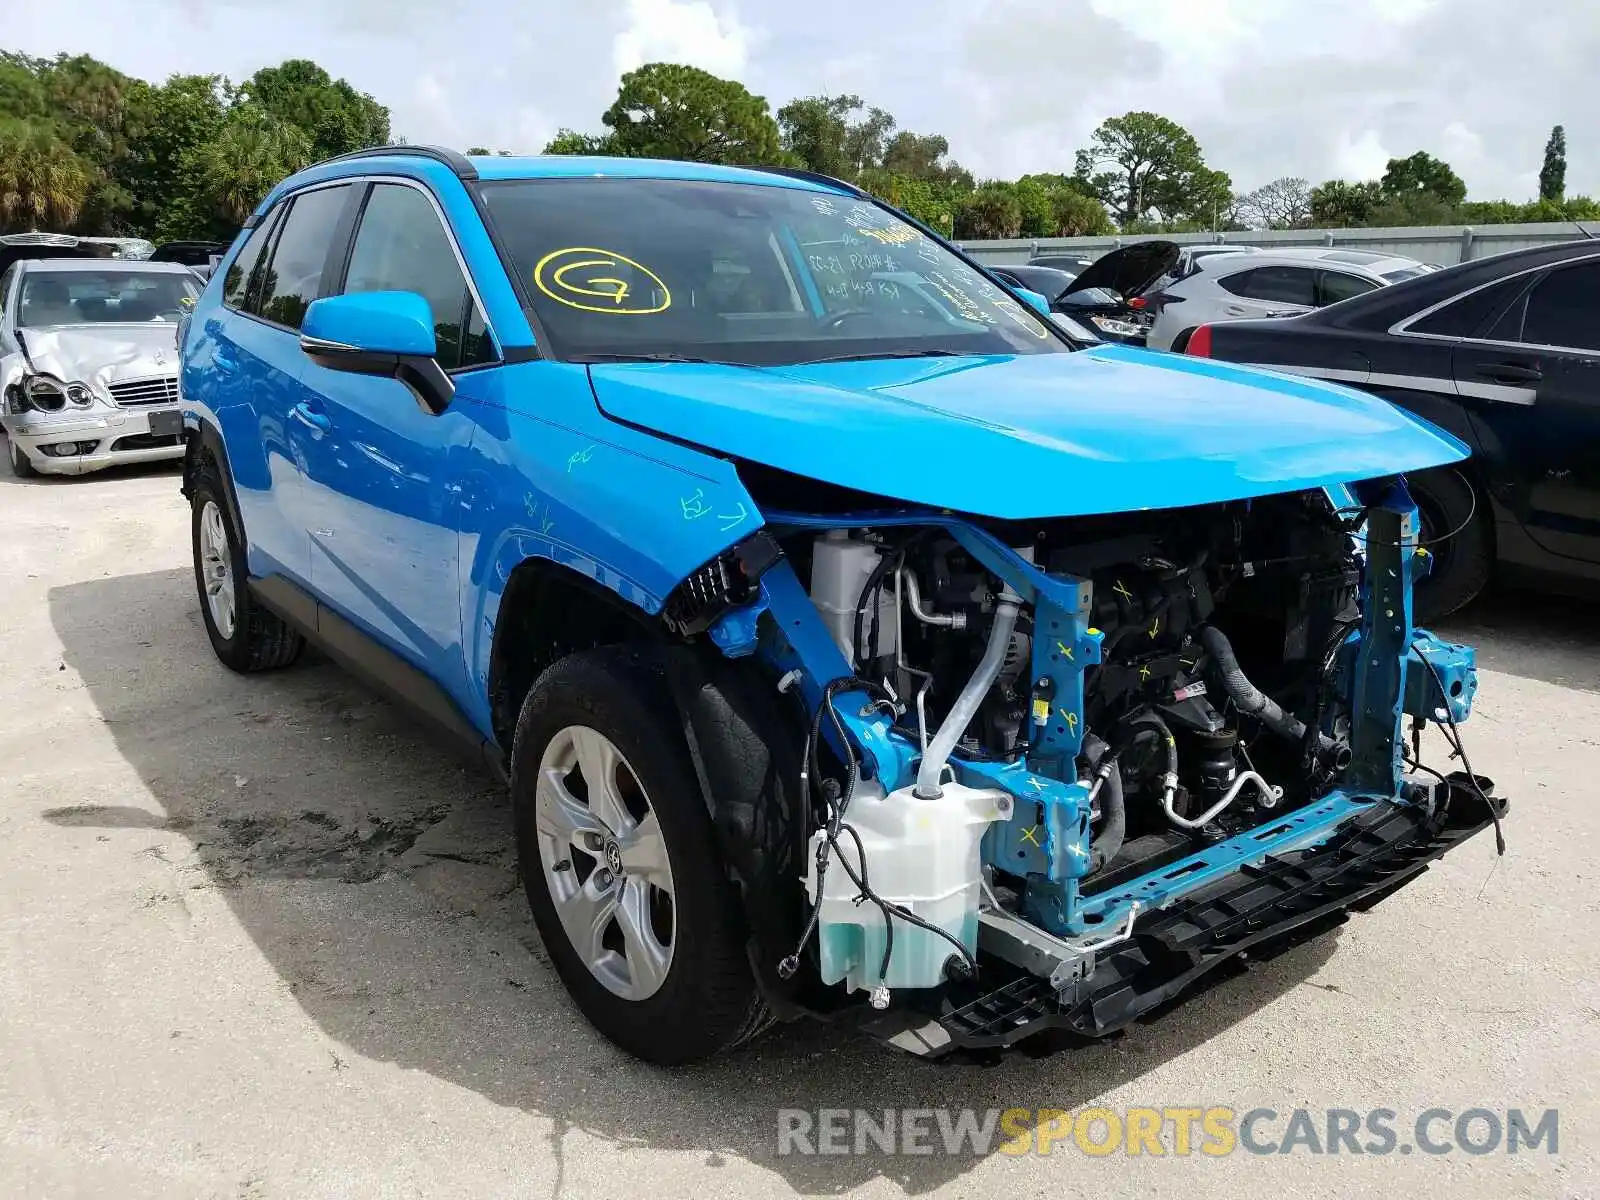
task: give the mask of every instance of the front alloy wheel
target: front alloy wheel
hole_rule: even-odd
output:
[[[594,977],[614,995],[635,1003],[658,992],[672,964],[675,919],[673,877],[665,840],[647,794],[624,756],[604,734],[584,726],[567,726],[548,743],[541,758],[536,787],[536,824],[546,885],[566,936]]]

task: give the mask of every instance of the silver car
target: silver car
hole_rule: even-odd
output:
[[[186,265],[138,261],[64,258],[16,260],[0,279],[0,424],[5,428],[12,471],[23,478],[37,473],[80,474],[115,465],[178,458],[183,454],[178,388],[177,329],[198,296],[203,282]]]
[[[1146,343],[1150,348],[1181,351],[1195,327],[1233,320],[1298,315],[1424,272],[1424,265],[1414,260],[1363,252],[1316,248],[1211,255],[1195,261],[1187,275],[1163,282],[1144,297],[1147,306],[1155,315]]]

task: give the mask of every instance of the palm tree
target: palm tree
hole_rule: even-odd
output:
[[[198,192],[204,203],[235,225],[242,223],[273,185],[310,163],[314,151],[306,133],[248,102],[233,109],[218,136],[198,149],[194,163]]]
[[[54,231],[64,230],[76,220],[94,178],[80,158],[47,129],[23,123],[0,131],[0,229]]]

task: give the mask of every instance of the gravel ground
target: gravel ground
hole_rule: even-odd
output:
[[[627,1059],[596,1037],[569,1004],[530,925],[515,875],[502,792],[421,738],[405,718],[320,661],[267,677],[237,678],[215,662],[203,635],[190,571],[188,513],[166,468],[80,480],[0,483],[0,762],[4,763],[0,826],[0,1193],[9,1196],[382,1196],[695,1197],[770,1195],[1133,1197],[1181,1188],[1188,1199],[1328,1195],[1579,1198],[1596,1195],[1600,1109],[1600,902],[1600,632],[1579,606],[1517,594],[1496,597],[1445,631],[1479,644],[1483,686],[1467,739],[1477,767],[1513,798],[1506,858],[1482,835],[1367,916],[1216,987],[1124,1038],[1071,1053],[986,1067],[925,1065],[834,1029],[801,1026],[702,1070],[662,1072]],[[1088,1156],[1069,1143],[1049,1156],[778,1156],[778,1108],[1079,1107],[1394,1108],[1406,1123],[1423,1108],[1560,1109],[1559,1154]]]

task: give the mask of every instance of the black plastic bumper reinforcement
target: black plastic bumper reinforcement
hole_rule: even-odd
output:
[[[940,1012],[896,1008],[863,1025],[870,1035],[915,1055],[934,1058],[956,1051],[995,1051],[1052,1031],[1089,1038],[1110,1035],[1168,1003],[1229,960],[1267,957],[1341,923],[1351,911],[1364,911],[1423,873],[1431,862],[1490,824],[1482,798],[1456,791],[1442,827],[1423,807],[1381,801],[1352,819],[1321,846],[1275,856],[1243,868],[1163,908],[1141,914],[1133,937],[1098,954],[1091,974],[1059,991],[1047,980],[986,959],[982,976],[992,990],[945,1000]],[[1506,800],[1494,798],[1498,813],[1505,814]]]

